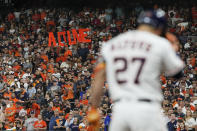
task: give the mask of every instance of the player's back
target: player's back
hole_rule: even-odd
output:
[[[163,66],[162,62],[163,62],[164,53],[167,48],[165,47],[169,47],[170,43],[165,39],[148,32],[143,31],[139,31],[130,31],[122,34],[114,38],[106,43],[105,44],[101,51],[103,56],[106,61],[107,79],[110,86],[109,91],[110,89],[110,94],[113,100],[119,99],[123,97],[138,98],[147,98],[155,100],[162,100],[162,96],[160,88],[160,84],[159,82],[160,76]]]

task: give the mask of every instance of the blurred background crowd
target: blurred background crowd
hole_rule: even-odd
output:
[[[119,2],[116,4],[108,4],[104,7],[79,7],[71,8],[67,7],[55,8],[45,7],[34,8],[35,2],[26,3],[28,8],[24,6],[19,8],[14,8],[8,4],[2,9],[8,9],[1,13],[0,26],[0,130],[49,130],[84,131],[88,130],[89,125],[86,119],[89,104],[88,99],[90,95],[91,85],[91,81],[94,77],[93,70],[95,64],[103,41],[106,41],[119,34],[127,31],[136,29],[137,25],[136,19],[139,13],[148,7],[157,8],[161,8],[166,11],[166,15],[168,18],[168,31],[178,34],[181,43],[179,54],[186,64],[184,76],[181,80],[177,80],[161,76],[161,87],[164,95],[164,99],[161,110],[169,130],[170,131],[178,131],[193,130],[197,129],[197,8],[197,4],[190,1],[175,3],[172,1],[167,4],[162,3],[156,4],[152,1],[148,3],[133,3],[126,0],[123,0],[123,4]],[[89,28],[88,37],[93,41],[90,43],[79,43],[71,46],[65,43],[66,47],[48,47],[48,32],[54,32],[70,30],[81,28]],[[107,131],[111,116],[111,109],[113,105],[109,97],[108,90],[108,85],[106,82],[103,89],[105,93],[100,108],[101,114],[100,131]]]

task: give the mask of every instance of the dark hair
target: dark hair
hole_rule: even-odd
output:
[[[183,120],[182,119],[178,119],[178,123],[183,123]]]
[[[64,114],[62,113],[58,114],[61,116],[64,116]]]

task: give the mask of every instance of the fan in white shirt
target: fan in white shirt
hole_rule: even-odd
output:
[[[191,130],[194,128],[195,128],[196,124],[195,120],[192,116],[192,112],[189,110],[187,110],[186,115],[185,123],[186,127],[186,129],[190,131]]]

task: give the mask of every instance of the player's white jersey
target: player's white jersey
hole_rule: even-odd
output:
[[[142,31],[135,31],[129,31],[118,36],[114,38],[103,44],[103,46],[101,50],[101,54],[105,60],[106,64],[107,80],[109,84],[109,89],[112,100],[120,99],[126,97],[133,98],[131,99],[145,98],[162,101],[163,97],[161,92],[160,79],[160,75],[164,70],[167,75],[173,75],[179,72],[185,66],[181,59],[177,56],[175,52],[172,48],[169,42],[165,39],[148,32]]]

